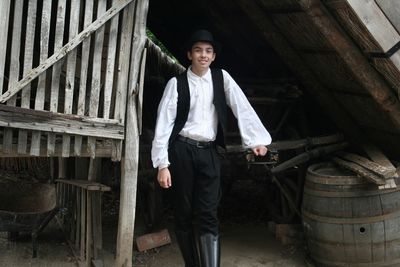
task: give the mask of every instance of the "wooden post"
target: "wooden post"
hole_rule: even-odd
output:
[[[135,216],[138,164],[139,146],[136,97],[138,88],[137,87],[140,65],[140,59],[143,52],[146,37],[145,28],[148,6],[148,0],[138,0],[136,8],[134,34],[132,49],[130,84],[128,88],[126,115],[125,150],[125,154],[122,160],[120,206],[118,230],[117,241],[116,266],[121,266],[132,267],[132,257],[134,226]]]

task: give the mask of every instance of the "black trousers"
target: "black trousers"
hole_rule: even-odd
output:
[[[172,186],[175,210],[175,226],[177,231],[183,231],[187,232],[193,230],[194,224],[198,227],[199,235],[210,233],[214,235],[218,235],[218,226],[217,209],[219,204],[221,188],[220,175],[220,160],[215,145],[204,148],[200,148],[195,145],[187,143],[178,139],[171,146],[169,150],[170,169],[172,181]]]

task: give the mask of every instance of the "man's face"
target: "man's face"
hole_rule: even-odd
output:
[[[199,69],[207,69],[214,60],[216,55],[214,51],[213,47],[210,43],[206,42],[196,42],[192,47],[191,51],[188,51],[187,55],[189,60],[192,62],[192,68]]]

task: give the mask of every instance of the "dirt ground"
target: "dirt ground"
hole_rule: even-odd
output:
[[[301,247],[289,246],[284,246],[280,244],[268,230],[266,226],[249,224],[245,225],[223,225],[221,229],[221,241],[222,245],[221,256],[221,267],[276,267],[280,266],[291,267],[298,267],[307,266],[304,261]],[[68,267],[77,266],[69,248],[64,239],[62,233],[55,224],[51,224],[39,237],[39,241],[38,258],[32,259],[32,247],[29,235],[22,235],[15,241],[8,241],[6,233],[0,233],[0,266],[15,267],[25,266],[44,267]],[[172,244],[140,253],[136,251],[134,253],[134,266],[139,267],[173,267],[184,266],[172,231],[170,230],[172,240]],[[112,266],[114,251],[113,244],[107,243],[105,246],[106,250],[103,254],[104,266]]]
[[[281,266],[290,267],[300,267],[307,266],[304,259],[304,253],[302,245],[293,246],[281,244],[268,229],[268,216],[265,212],[263,195],[262,191],[257,192],[253,186],[243,184],[233,188],[231,193],[223,197],[220,210],[221,224],[221,267],[277,267]],[[59,227],[53,220],[38,239],[38,258],[32,259],[32,247],[30,235],[20,235],[16,241],[9,241],[6,233],[0,233],[0,266],[15,267],[25,266],[44,267],[70,267],[77,265]],[[168,210],[161,228],[167,228],[172,238],[172,243],[168,245],[140,253],[135,250],[134,254],[133,265],[139,267],[174,267],[183,266],[183,264],[172,229],[173,219]],[[105,267],[112,266],[115,253],[117,217],[117,201],[113,208],[108,208],[108,213],[103,219],[103,246],[104,250],[101,254]],[[137,221],[135,225],[135,235],[139,236],[146,233],[144,225],[140,218],[140,212],[136,215]]]
[[[223,225],[221,232],[221,267],[259,267],[263,266],[270,267],[277,267],[281,266],[288,267],[301,267],[306,266],[301,247],[289,246],[284,246],[279,243],[264,225],[255,225],[250,224],[246,225]],[[184,266],[177,246],[173,234],[172,236],[172,244],[151,251],[146,253],[137,254],[135,261],[135,266],[142,267],[161,267],[159,266],[171,267]]]

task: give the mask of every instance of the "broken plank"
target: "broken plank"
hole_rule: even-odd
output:
[[[332,160],[340,166],[350,170],[354,172],[372,182],[378,185],[384,185],[386,184],[386,180],[376,175],[370,171],[354,163],[343,160],[337,157],[333,157]]]
[[[355,163],[367,169],[377,175],[384,178],[389,178],[394,176],[396,172],[396,170],[392,168],[388,168],[372,161],[364,157],[354,154],[346,152],[339,152],[337,155],[341,158]]]

